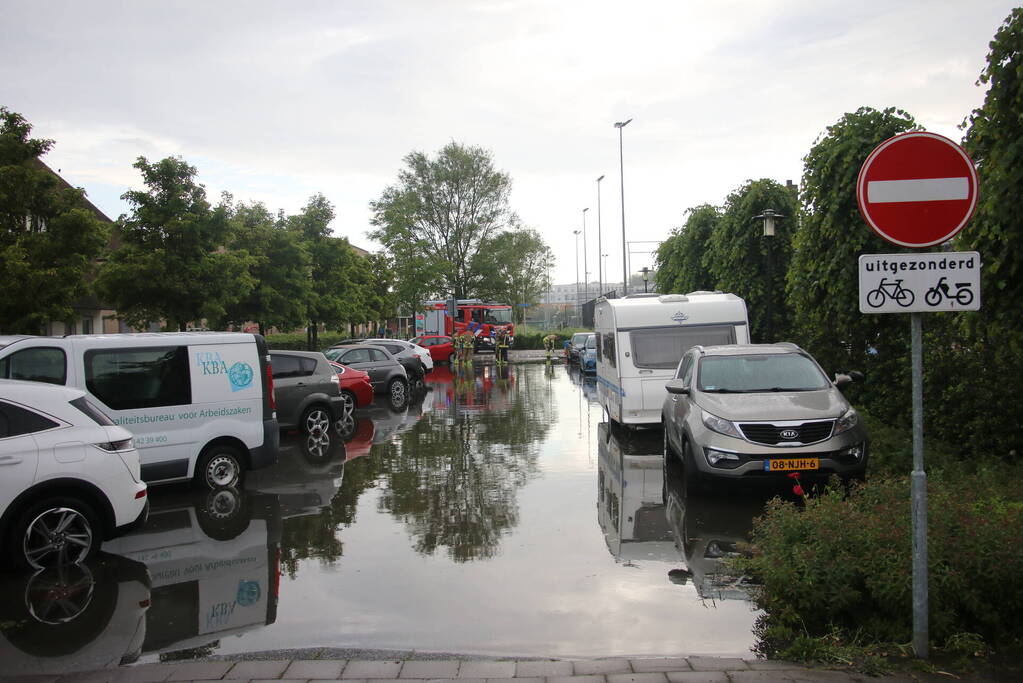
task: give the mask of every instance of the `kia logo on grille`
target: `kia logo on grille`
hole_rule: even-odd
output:
[[[798,430],[792,429],[785,429],[780,432],[780,436],[784,439],[788,440],[792,440],[796,439],[799,435]]]

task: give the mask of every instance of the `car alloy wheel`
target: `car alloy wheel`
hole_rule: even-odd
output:
[[[321,407],[315,406],[307,410],[303,418],[303,428],[306,434],[316,436],[327,432],[330,426],[330,417],[326,410]]]
[[[22,552],[27,563],[32,567],[38,569],[50,566],[78,563],[87,558],[97,540],[93,526],[84,510],[61,506],[43,510],[30,521],[25,530],[22,541]]]

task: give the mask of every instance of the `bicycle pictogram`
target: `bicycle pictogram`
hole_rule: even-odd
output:
[[[903,307],[909,307],[914,303],[915,299],[914,292],[902,286],[903,279],[889,280],[886,278],[882,278],[876,289],[870,291],[867,295],[866,300],[867,304],[873,308],[879,308],[885,303],[886,299],[891,299]]]
[[[934,287],[930,288],[926,293],[924,298],[927,305],[932,306],[939,306],[945,299],[957,301],[961,306],[967,306],[973,302],[974,298],[974,294],[971,288],[971,283],[967,282],[959,282],[955,283],[956,291],[952,292],[945,276],[942,276]]]

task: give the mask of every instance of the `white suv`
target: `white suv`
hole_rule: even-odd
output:
[[[7,558],[24,569],[81,562],[99,549],[100,543],[145,522],[148,510],[147,488],[140,475],[140,462],[131,433],[115,424],[91,402],[81,390],[34,382],[0,380],[0,546]]]

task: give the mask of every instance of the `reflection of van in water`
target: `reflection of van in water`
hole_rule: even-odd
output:
[[[75,335],[62,337],[0,336],[0,378],[29,380],[71,386],[87,391],[115,423],[133,432],[140,458],[142,478],[148,483],[182,480],[193,477],[211,487],[236,485],[246,471],[270,465],[276,462],[279,436],[268,366],[268,349],[261,335],[237,333],[145,333],[141,334]]]
[[[234,635],[275,622],[278,602],[281,526],[280,508],[276,497],[268,494],[251,494],[233,489],[221,489],[204,493],[153,500],[149,520],[143,529],[105,544],[102,549],[147,564],[152,582],[151,608],[148,613],[143,653],[179,650],[203,646],[229,635]]]
[[[595,305],[594,319],[596,339],[598,397],[612,420],[628,426],[660,424],[663,400],[666,396],[665,383],[674,376],[681,357],[691,346],[749,343],[749,330],[745,302],[735,295],[718,292],[694,292],[687,294],[648,294],[630,295],[620,299],[599,299]]]

